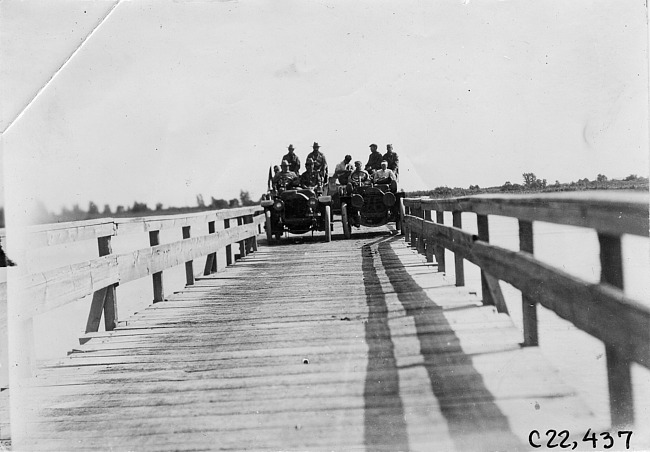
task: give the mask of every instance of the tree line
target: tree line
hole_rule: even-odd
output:
[[[548,183],[547,179],[539,178],[532,172],[522,173],[522,183],[514,183],[507,181],[499,186],[482,188],[477,185],[471,185],[467,188],[440,186],[430,190],[408,192],[406,196],[429,196],[433,198],[441,198],[473,195],[487,193],[524,193],[593,190],[613,189],[644,190],[649,190],[648,178],[632,174],[622,179],[611,179],[602,174],[598,174],[592,181],[586,178],[567,183],[561,183],[557,180],[553,183]]]
[[[239,198],[235,198],[228,200],[211,197],[208,203],[201,194],[196,196],[196,206],[174,207],[170,206],[166,207],[161,203],[157,203],[152,207],[145,202],[134,201],[132,205],[118,205],[113,210],[109,204],[105,204],[102,209],[94,202],[90,200],[86,209],[77,204],[73,205],[72,208],[63,207],[59,213],[49,212],[41,202],[35,213],[34,222],[40,224],[86,220],[109,217],[133,217],[159,215],[181,214],[211,210],[234,208],[259,204],[259,201],[253,201],[248,191],[241,190]],[[4,227],[4,216],[0,215],[0,227]],[[0,208],[0,214],[4,212]]]

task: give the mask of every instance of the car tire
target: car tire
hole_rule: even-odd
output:
[[[270,210],[266,210],[265,213],[265,226],[267,241],[270,243],[272,240],[273,231],[272,230],[271,214]]]
[[[398,200],[399,210],[397,213],[396,228],[400,233],[400,235],[404,235],[403,223],[404,219],[404,209],[403,198],[399,197]]]
[[[324,214],[325,222],[324,227],[325,225],[325,238],[326,242],[331,242],[331,207],[328,205],[326,205]]]
[[[347,239],[351,238],[351,228],[349,222],[347,204],[342,202],[341,207],[341,212],[342,222],[344,237]]]

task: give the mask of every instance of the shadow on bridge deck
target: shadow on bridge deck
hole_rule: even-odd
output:
[[[430,299],[402,265],[400,258],[386,239],[380,239],[362,247],[364,281],[369,311],[366,327],[366,341],[368,345],[368,362],[365,394],[371,398],[379,394],[392,401],[394,408],[394,419],[388,426],[382,414],[374,411],[370,400],[366,404],[366,426],[365,443],[372,450],[384,448],[395,450],[410,450],[404,412],[400,397],[398,367],[395,358],[388,318],[389,311],[374,262],[373,254],[378,257],[406,315],[412,317],[423,360],[421,364],[426,370],[433,393],[440,403],[440,409],[448,425],[449,433],[458,450],[473,450],[478,443],[487,450],[520,450],[526,448],[511,431],[507,417],[499,410],[490,391],[485,387],[481,374],[473,368],[471,358],[463,352],[459,338],[455,335],[451,326],[442,315],[443,308]],[[440,353],[440,334],[432,334],[431,325],[436,325],[443,334],[445,351]],[[464,373],[455,375],[449,372],[449,368],[462,368]],[[459,403],[455,396],[461,395],[465,400]]]

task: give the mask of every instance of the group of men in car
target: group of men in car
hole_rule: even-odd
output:
[[[363,169],[361,161],[354,161],[354,167],[351,163],[352,159],[351,155],[346,155],[343,161],[336,165],[334,175],[342,186],[350,183],[354,185],[389,184],[393,181],[397,182],[399,171],[399,159],[391,144],[386,145],[387,152],[382,155],[378,150],[377,145],[373,143],[370,147],[371,152],[367,163]],[[312,151],[308,155],[305,163],[306,171],[299,175],[301,163],[292,144],[288,145],[288,153],[284,155],[280,167],[274,166],[273,186],[277,189],[294,187],[298,185],[307,188],[324,185],[328,177],[328,168],[325,156],[319,149],[319,144],[314,142]]]

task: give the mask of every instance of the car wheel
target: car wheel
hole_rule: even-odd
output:
[[[272,233],[271,213],[268,209],[265,213],[266,218],[265,219],[265,226],[267,241],[270,243],[272,239],[273,231]]]
[[[325,238],[326,242],[330,242],[331,240],[331,208],[328,204],[325,207]]]
[[[347,239],[351,238],[351,230],[348,217],[348,212],[347,205],[346,203],[342,203],[341,208],[341,212],[343,229],[344,237]]]
[[[404,235],[403,223],[404,219],[404,209],[403,198],[399,198],[398,201],[399,206],[399,210],[397,213],[396,228],[400,233],[400,235]]]

